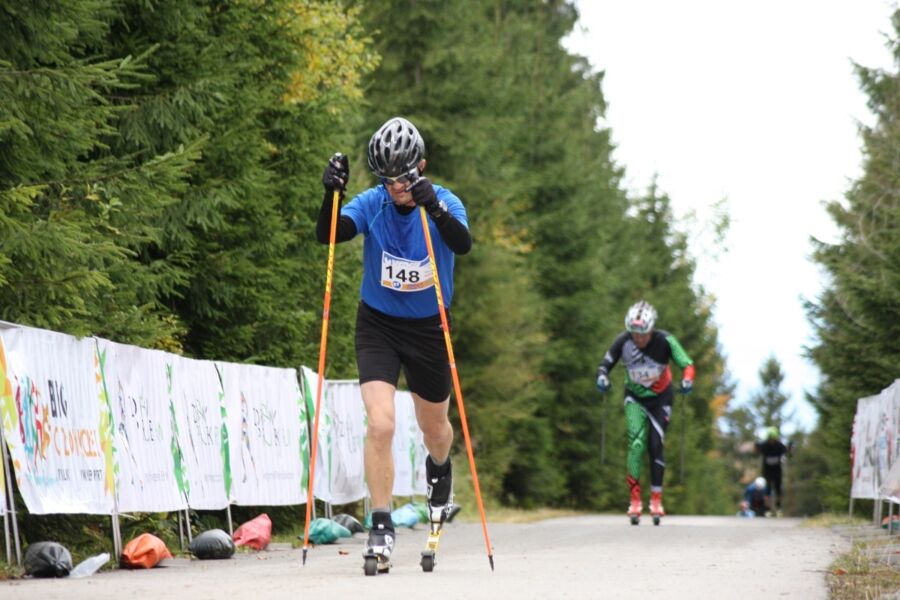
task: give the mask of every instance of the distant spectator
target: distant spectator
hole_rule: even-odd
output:
[[[750,510],[757,516],[765,516],[768,506],[768,492],[766,486],[766,480],[762,477],[757,477],[754,481],[749,484],[745,490],[744,498]]]
[[[788,445],[783,444],[779,438],[779,430],[775,427],[768,427],[766,434],[766,439],[755,443],[756,450],[762,457],[762,474],[766,481],[767,488],[774,501],[774,508],[780,515],[782,496],[782,463],[784,455],[789,455],[792,445],[789,441]]]
[[[750,509],[749,501],[745,500],[742,500],[739,505],[739,510],[736,514],[736,516],[741,517],[753,518],[755,515],[754,511]]]

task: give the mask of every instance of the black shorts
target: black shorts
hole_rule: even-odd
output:
[[[418,319],[407,319],[386,315],[360,301],[357,316],[355,341],[360,384],[372,381],[384,381],[397,387],[401,365],[410,391],[430,402],[442,402],[448,398],[451,390],[451,377],[448,356],[441,323],[440,315]]]

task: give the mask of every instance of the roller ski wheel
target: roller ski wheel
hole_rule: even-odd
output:
[[[422,550],[420,564],[424,572],[432,572],[436,563],[436,555],[439,545],[443,526],[447,519],[450,512],[451,506],[449,505],[435,506],[429,505],[430,521],[430,528],[425,550]]]
[[[364,572],[366,576],[373,576],[377,574],[377,558],[373,556],[364,558]]]
[[[393,550],[395,533],[391,527],[390,513],[380,512],[374,512],[372,517],[373,525],[369,532],[369,536],[363,552],[364,564],[364,572],[366,576],[373,576],[379,573],[388,573],[391,567],[390,558]]]
[[[421,556],[420,564],[424,573],[433,572],[435,564],[435,552],[431,550],[422,551]]]
[[[662,505],[661,494],[662,493],[654,492],[651,495],[649,510],[653,520],[653,524],[656,526],[660,525],[661,519],[666,514]]]
[[[390,559],[382,555],[378,555],[371,552],[364,556],[364,574],[367,576],[374,576],[380,573],[389,573],[391,566]]]
[[[641,514],[643,509],[642,504],[639,498],[633,498],[629,506],[627,513],[631,524],[635,526],[640,524],[640,520]]]

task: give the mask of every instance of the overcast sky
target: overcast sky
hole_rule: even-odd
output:
[[[821,202],[844,197],[850,182],[861,174],[861,145],[857,124],[874,122],[852,70],[851,60],[866,66],[894,69],[886,43],[893,3],[880,0],[758,0],[752,3],[723,0],[578,0],[581,17],[577,31],[566,41],[569,49],[588,58],[596,71],[605,71],[603,89],[608,105],[605,126],[612,130],[616,162],[626,170],[626,187],[636,193],[644,192],[655,173],[660,190],[669,195],[679,219],[695,211],[702,223],[682,222],[681,229],[696,233],[716,202],[726,197],[732,225],[724,247],[710,253],[701,243],[693,248],[699,264],[698,280],[716,299],[715,319],[730,375],[737,386],[736,403],[743,403],[759,386],[758,370],[769,355],[775,354],[786,374],[785,388],[800,427],[809,431],[815,424],[815,413],[803,396],[814,391],[820,374],[803,356],[803,347],[810,344],[812,332],[802,307],[802,298],[815,299],[823,286],[822,274],[810,260],[810,236],[834,242],[837,231]]]

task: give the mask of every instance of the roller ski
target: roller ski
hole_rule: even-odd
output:
[[[649,511],[653,520],[653,524],[657,526],[660,525],[661,519],[665,514],[661,499],[662,491],[651,491],[651,495],[649,507]]]
[[[440,468],[435,465],[429,455],[426,460],[427,488],[427,505],[429,516],[429,533],[426,544],[426,548],[421,553],[420,565],[424,572],[432,572],[436,563],[436,557],[443,528],[450,515],[452,506],[451,500],[452,482],[452,474],[448,458],[444,474],[436,476],[431,475]]]
[[[630,520],[631,525],[639,525],[642,511],[641,489],[639,483],[630,477],[627,478],[630,488],[630,502],[627,514]]]
[[[390,513],[380,511],[372,513],[372,526],[363,552],[364,564],[364,572],[366,576],[373,576],[379,573],[388,573],[391,567],[390,557],[393,549],[395,535]]]

